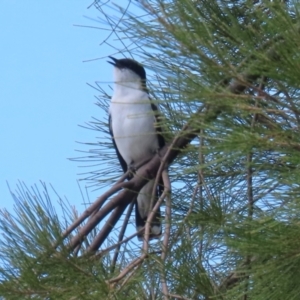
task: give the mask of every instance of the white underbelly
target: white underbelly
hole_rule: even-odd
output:
[[[158,148],[158,142],[154,125],[155,118],[154,117],[150,105],[131,105],[131,106],[116,104],[121,107],[111,109],[112,119],[112,128],[116,144],[121,155],[128,165],[137,164],[151,158],[155,153]]]

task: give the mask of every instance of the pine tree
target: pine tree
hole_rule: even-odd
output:
[[[153,160],[141,168],[141,174],[162,172],[162,163],[168,165],[172,193],[163,198],[165,230],[162,241],[140,244],[121,232],[127,226],[133,203],[120,202],[126,190],[121,190],[117,205],[110,207],[111,216],[124,215],[112,232],[103,232],[105,221],[102,213],[99,227],[90,227],[88,237],[77,234],[84,232],[80,226],[73,232],[63,232],[78,217],[61,201],[65,217],[64,222],[58,218],[52,206],[45,185],[41,193],[37,188],[28,191],[22,185],[16,197],[16,217],[3,210],[0,220],[3,242],[0,246],[0,295],[5,299],[260,299],[300,299],[300,290],[298,282],[300,266],[298,241],[300,204],[299,139],[300,108],[298,103],[300,75],[298,3],[275,1],[202,1],[182,0],[166,1],[139,1],[138,8],[106,5],[97,0],[94,4],[112,33],[124,44],[119,53],[141,60],[151,75],[149,79],[151,96],[160,106],[164,116],[161,121],[168,144]],[[116,180],[117,169],[112,165],[109,169],[100,169],[87,179],[106,185]],[[101,161],[116,160],[110,142],[102,142],[94,155]],[[110,96],[100,87],[99,107],[106,111]],[[91,123],[92,128],[102,130],[108,137],[106,120]],[[137,180],[126,184],[136,192],[144,182]]]

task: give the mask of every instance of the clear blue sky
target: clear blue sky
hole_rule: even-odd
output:
[[[78,126],[90,121],[92,117],[103,118],[101,110],[95,105],[97,92],[86,84],[101,81],[113,80],[111,67],[104,58],[93,62],[82,62],[90,59],[103,57],[113,53],[112,49],[99,45],[108,33],[100,30],[76,27],[74,25],[98,26],[99,25],[84,16],[94,18],[100,14],[95,8],[87,9],[93,0],[69,1],[65,0],[55,1],[28,0],[24,1],[2,0],[0,4],[0,55],[0,134],[1,138],[0,159],[0,208],[12,208],[13,201],[6,184],[6,180],[14,191],[18,180],[24,181],[29,186],[42,181],[52,184],[61,197],[66,196],[81,212],[84,207],[80,207],[82,201],[76,181],[82,171],[79,163],[67,159],[78,156],[75,150],[85,150],[89,149],[75,142],[94,142],[99,134],[82,128]],[[91,193],[91,200],[95,198],[99,193]]]

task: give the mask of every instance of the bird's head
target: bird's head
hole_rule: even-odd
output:
[[[117,59],[113,57],[109,56],[109,58],[113,61],[107,61],[114,66],[114,81],[118,84],[126,85],[130,86],[134,85],[135,87],[137,83],[141,86],[139,87],[145,88],[146,82],[146,73],[144,67],[133,59],[126,58],[122,59]]]

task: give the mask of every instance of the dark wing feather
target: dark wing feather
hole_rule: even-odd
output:
[[[113,134],[112,126],[111,115],[109,115],[109,131],[112,138],[113,144],[116,151],[117,156],[119,160],[121,166],[125,174],[127,171],[127,165],[125,161],[118,150]]]
[[[165,141],[163,136],[162,135],[162,130],[160,126],[156,126],[157,136],[158,137],[159,149],[163,148],[165,145]],[[160,116],[159,111],[156,105],[151,101],[151,107],[154,113],[155,118],[157,123],[159,123]]]
[[[163,148],[165,145],[165,140],[162,134],[162,129],[161,127],[156,125],[157,138],[158,138],[159,149]],[[160,114],[157,106],[151,101],[151,107],[154,113],[155,119],[158,124],[159,124],[160,120]],[[164,190],[162,176],[159,181],[158,192],[158,196],[162,195],[163,191]],[[160,215],[160,211],[158,210],[159,215]]]

